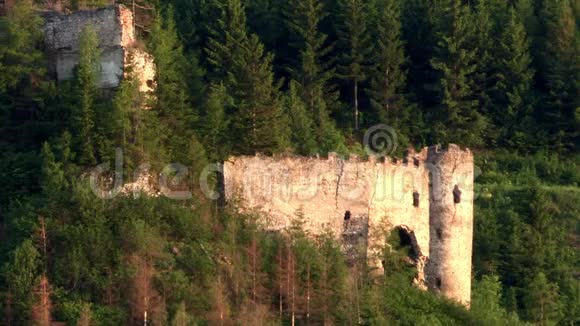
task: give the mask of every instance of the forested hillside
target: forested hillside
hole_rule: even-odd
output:
[[[580,114],[580,2],[568,0],[146,0],[116,0],[134,11],[141,46],[153,55],[157,69],[155,94],[144,102],[133,78],[127,77],[116,91],[97,88],[98,35],[90,28],[83,30],[74,81],[56,82],[47,69],[49,59],[44,50],[40,9],[47,9],[54,1],[16,0],[0,21],[0,321],[2,325],[51,325],[51,321],[72,325],[155,325],[391,325],[513,325],[531,323],[542,325],[575,325],[580,323],[579,241],[580,177],[578,150]],[[364,132],[376,125],[389,125],[396,134],[396,144],[386,144],[394,157],[409,147],[454,143],[473,149],[477,162],[473,296],[470,310],[410,285],[414,271],[406,262],[407,247],[397,248],[397,233],[389,236],[395,250],[385,250],[386,276],[372,276],[362,262],[350,269],[331,233],[311,236],[301,225],[309,217],[298,212],[293,226],[275,234],[261,229],[263,216],[244,215],[204,196],[198,181],[204,166],[237,155],[253,153],[311,155],[365,153]],[[190,172],[180,185],[192,190],[193,196],[185,201],[135,194],[105,200],[93,194],[86,174],[101,162],[115,165],[117,148],[123,152],[123,174],[128,181],[144,162],[156,173],[169,163],[185,164]],[[62,10],[88,9],[108,5],[110,1],[62,0]]]

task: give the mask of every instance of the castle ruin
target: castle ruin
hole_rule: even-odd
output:
[[[234,157],[224,163],[224,181],[226,198],[237,203],[245,211],[256,211],[268,218],[268,227],[275,230],[288,227],[299,211],[305,217],[307,229],[314,234],[329,230],[346,240],[355,236],[363,237],[368,248],[365,254],[370,265],[380,269],[380,249],[385,243],[385,231],[397,230],[411,243],[414,254],[412,258],[417,269],[416,285],[444,295],[449,298],[466,305],[470,304],[473,221],[473,155],[468,149],[464,150],[451,144],[446,150],[434,145],[417,153],[412,152],[403,160],[376,159],[362,160],[355,157],[345,160],[331,153],[328,158],[246,156]]]
[[[299,211],[306,219],[305,227],[315,234],[328,230],[342,238],[347,256],[356,251],[354,247],[361,242],[365,248],[364,255],[371,266],[378,270],[382,268],[379,248],[384,247],[386,231],[397,230],[413,247],[412,261],[417,269],[415,285],[431,290],[468,306],[470,302],[473,223],[473,154],[452,144],[446,150],[434,145],[417,153],[412,152],[403,160],[379,159],[371,157],[368,161],[353,157],[347,160],[331,154],[328,158],[245,156],[231,158],[223,164],[225,197],[247,211],[256,211],[268,218],[268,229],[279,230],[287,227]],[[137,47],[131,10],[120,5],[94,10],[80,11],[70,14],[51,12],[45,13],[44,35],[52,72],[58,80],[71,80],[78,60],[80,34],[90,24],[97,32],[101,54],[99,86],[103,88],[116,88],[129,72],[133,73],[142,93],[150,94],[154,91],[155,69],[152,56]]]
[[[121,4],[93,10],[83,10],[68,14],[51,11],[44,12],[44,29],[45,44],[51,65],[49,70],[58,81],[70,80],[74,78],[74,72],[78,62],[80,38],[85,27],[90,26],[94,29],[99,38],[100,64],[98,86],[105,89],[118,87],[122,79],[126,77],[128,73],[132,73],[137,82],[141,93],[149,94],[154,91],[155,69],[152,56],[137,46],[132,12]]]

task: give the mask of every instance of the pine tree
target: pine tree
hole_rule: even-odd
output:
[[[233,151],[237,153],[251,154],[255,152],[272,153],[280,152],[288,147],[289,131],[287,127],[287,119],[282,109],[279,88],[275,83],[273,71],[273,55],[264,53],[264,48],[256,35],[251,35],[240,51],[240,57],[234,59],[230,74],[232,81],[234,102],[236,107],[232,123],[232,133],[242,136],[233,146]]]
[[[543,15],[546,31],[546,42],[544,46],[544,59],[545,69],[542,76],[545,82],[547,93],[543,102],[541,115],[545,121],[549,121],[547,128],[550,145],[557,150],[573,150],[578,145],[578,127],[580,123],[580,115],[579,111],[580,103],[580,40],[578,36],[578,27],[572,7],[568,0],[544,1]]]
[[[531,57],[529,51],[529,45],[524,26],[514,9],[510,9],[507,22],[497,43],[497,51],[494,56],[495,65],[494,86],[491,91],[493,106],[492,116],[494,124],[500,129],[500,138],[507,146],[521,147],[531,143],[530,131],[532,127],[531,114],[531,89],[534,72],[531,66]]]
[[[372,59],[373,67],[371,78],[369,94],[373,108],[377,114],[377,122],[386,124],[396,129],[399,134],[403,134],[402,130],[409,117],[409,110],[403,93],[406,81],[406,72],[403,67],[406,61],[401,33],[400,10],[398,0],[378,0],[376,6],[376,28],[373,38],[375,42]]]
[[[275,81],[273,71],[273,55],[265,53],[263,45],[255,34],[248,35],[243,6],[239,0],[228,0],[223,5],[219,26],[224,29],[215,35],[210,42],[207,50],[209,58],[216,68],[216,74],[223,82],[228,93],[232,100],[232,114],[231,133],[237,138],[232,143],[232,152],[239,154],[252,154],[256,152],[275,153],[284,150],[288,145],[289,132],[279,96],[279,87]]]
[[[238,55],[242,44],[246,43],[248,36],[246,21],[245,9],[241,1],[237,0],[224,0],[218,2],[217,6],[220,11],[220,15],[214,29],[210,30],[210,37],[206,49],[207,59],[212,68],[209,75],[211,80],[216,81],[222,81],[228,78],[228,71],[232,65],[235,56]]]
[[[561,315],[558,299],[559,295],[559,290],[557,285],[549,282],[544,273],[540,272],[530,281],[524,299],[524,306],[527,319],[536,323],[539,325],[549,325],[555,323],[560,319]]]
[[[229,143],[228,134],[228,130],[230,122],[226,115],[226,111],[230,109],[233,104],[231,98],[228,94],[226,89],[223,83],[210,85],[208,98],[205,107],[205,115],[203,118],[203,127],[202,131],[204,144],[208,150],[208,158],[213,162],[217,162],[225,160],[231,148]]]
[[[370,39],[367,30],[368,18],[367,1],[361,0],[339,0],[337,2],[340,12],[338,16],[338,25],[337,27],[341,52],[339,59],[340,64],[337,71],[340,78],[347,80],[352,89],[353,111],[354,129],[359,130],[359,90],[361,83],[367,79],[368,61],[368,57],[370,54]]]
[[[474,26],[471,21],[473,14],[467,5],[463,5],[460,0],[448,0],[440,9],[437,37],[438,41],[435,56],[431,61],[432,67],[439,72],[439,81],[438,86],[440,101],[437,111],[432,114],[434,135],[436,141],[444,143],[457,143],[465,145],[478,145],[482,143],[482,136],[487,124],[484,116],[478,110],[479,103],[474,88],[474,74],[477,69],[477,50],[472,43],[474,32]]]
[[[11,294],[14,314],[17,319],[16,322],[24,322],[34,302],[34,289],[39,279],[40,255],[38,251],[34,246],[31,240],[24,240],[11,254],[11,258],[5,266],[4,275],[7,286]]]
[[[36,48],[43,36],[41,27],[42,21],[32,0],[23,0],[15,2],[13,7],[9,10],[6,19],[5,30],[0,36],[0,40],[3,45],[0,49],[0,94],[5,92],[7,88],[24,88],[42,76],[45,71],[43,63],[43,52]]]
[[[75,115],[75,120],[78,139],[80,140],[80,163],[84,165],[92,165],[96,163],[95,154],[95,142],[97,137],[95,129],[95,107],[98,93],[97,90],[97,79],[100,68],[100,52],[98,48],[99,42],[98,37],[92,26],[88,25],[84,29],[80,38],[79,53],[79,60],[76,73],[76,97],[79,106],[78,111]]]
[[[327,56],[332,49],[327,43],[327,36],[320,31],[320,24],[325,15],[323,3],[318,0],[299,0],[290,2],[286,17],[286,23],[295,41],[292,46],[297,49],[300,62],[293,72],[294,78],[300,85],[300,92],[308,111],[317,127],[315,131],[316,139],[320,149],[323,152],[344,150],[344,141],[333,122],[329,116],[329,106],[335,103],[337,94],[329,84],[329,80],[334,76],[334,70],[331,66],[333,62],[328,60]]]
[[[156,77],[155,110],[159,117],[160,122],[171,131],[167,139],[170,156],[177,161],[184,161],[183,152],[192,133],[194,124],[197,119],[197,113],[192,106],[188,93],[188,89],[184,74],[189,69],[181,43],[178,37],[173,16],[173,10],[170,5],[163,15],[159,15],[153,24],[150,44],[151,52],[154,57],[156,66]]]
[[[505,8],[504,1],[496,1],[492,4],[493,0],[478,0],[472,12],[472,18],[477,29],[477,33],[473,33],[473,46],[476,53],[475,60],[476,64],[473,76],[473,87],[472,91],[475,95],[478,101],[478,105],[477,109],[484,114],[489,114],[491,103],[489,89],[491,86],[492,62],[492,52],[494,41],[494,22],[497,17],[493,16],[493,10],[501,10],[502,5]]]
[[[298,154],[303,155],[314,155],[317,151],[316,140],[315,142],[313,121],[307,111],[304,103],[303,103],[298,91],[299,87],[298,83],[291,79],[285,101],[286,109],[287,114],[290,120],[291,138],[291,142],[294,146]]]
[[[50,196],[64,190],[67,185],[67,181],[65,177],[65,172],[62,166],[62,163],[57,161],[55,157],[49,144],[45,142],[42,147],[41,158],[42,156],[42,165],[41,186],[46,195]]]

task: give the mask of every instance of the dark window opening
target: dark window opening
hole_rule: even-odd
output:
[[[413,158],[413,162],[414,166],[419,167],[419,163],[420,164],[418,159],[417,158]]]
[[[347,221],[351,219],[351,213],[348,209],[345,213],[344,218],[345,221]]]
[[[436,278],[436,286],[439,290],[441,288],[442,284],[441,278]]]
[[[437,228],[436,231],[437,238],[440,240],[442,239],[442,230],[439,228]]]
[[[413,194],[413,206],[415,207],[419,207],[420,197],[419,193],[416,191],[414,191]]]
[[[459,185],[455,185],[453,191],[453,195],[454,203],[456,204],[461,202],[461,195],[462,193],[458,186]]]

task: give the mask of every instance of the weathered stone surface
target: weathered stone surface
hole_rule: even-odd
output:
[[[145,52],[135,47],[135,36],[132,12],[122,5],[117,5],[99,9],[78,11],[71,14],[63,14],[56,12],[44,12],[45,25],[44,25],[45,45],[51,59],[51,70],[56,76],[57,80],[71,80],[74,76],[74,70],[78,62],[78,58],[80,37],[84,28],[89,25],[93,27],[99,39],[99,49],[101,53],[101,69],[98,81],[99,88],[116,88],[130,69],[139,82],[139,90],[144,93],[151,93],[154,89],[154,76],[155,70],[152,57]]]
[[[332,154],[326,159],[295,157],[276,158],[261,156],[233,157],[224,163],[224,183],[226,198],[237,203],[243,210],[257,210],[269,219],[269,228],[280,229],[288,226],[297,212],[301,209],[307,221],[306,228],[315,233],[325,230],[331,230],[338,236],[349,237],[344,221],[345,212],[349,211],[353,220],[368,219],[367,251],[370,265],[380,267],[380,259],[377,248],[384,244],[384,232],[399,226],[410,233],[418,256],[416,262],[418,273],[415,283],[420,287],[427,287],[465,304],[470,302],[472,229],[473,158],[471,152],[452,145],[446,150],[440,150],[436,147],[426,148],[419,153],[411,153],[407,159],[400,162],[371,160],[365,161],[354,158],[346,161]],[[457,184],[463,192],[461,204],[453,204],[452,189]],[[441,226],[444,230],[444,241],[439,241],[434,230]],[[419,193],[418,206],[413,205],[413,192]]]

